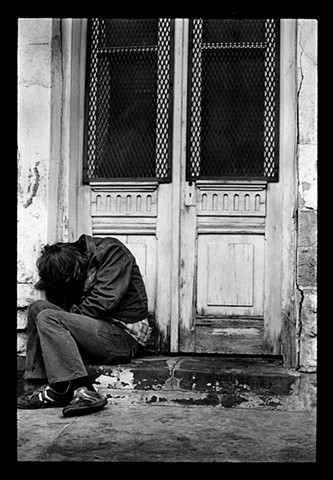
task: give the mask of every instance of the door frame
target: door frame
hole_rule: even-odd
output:
[[[296,339],[296,325],[298,314],[297,288],[296,277],[297,243],[297,198],[298,186],[297,163],[297,140],[298,134],[297,111],[297,76],[296,63],[297,21],[293,19],[286,19],[281,21],[281,49],[280,86],[281,104],[280,137],[281,181],[284,185],[282,207],[282,263],[281,268],[282,272],[281,287],[281,304],[275,308],[281,310],[281,323],[280,352],[283,356],[285,367],[295,367],[297,362]]]
[[[196,248],[195,209],[195,185],[190,186],[186,181],[186,133],[188,52],[189,19],[175,19],[174,38],[174,98],[172,146],[172,183],[158,185],[158,213],[156,229],[157,243],[157,276],[156,295],[159,300],[156,306],[156,318],[160,330],[159,349],[163,351],[180,352],[193,352],[195,345],[195,293],[196,269],[194,252]],[[264,317],[269,326],[266,330],[265,342],[268,349],[273,355],[283,355],[286,366],[294,366],[296,362],[296,328],[297,310],[295,274],[296,260],[297,160],[296,156],[297,132],[296,41],[296,20],[281,20],[280,39],[280,182],[284,186],[282,196],[271,182],[266,189],[269,196],[266,235],[272,240],[266,244],[278,245],[279,255],[275,249],[266,249],[265,286],[265,310]],[[62,31],[62,67],[64,72],[62,102],[62,132],[60,136],[62,156],[68,172],[63,190],[68,204],[68,219],[67,232],[69,241],[75,240],[80,234],[91,231],[91,217],[79,215],[79,211],[90,211],[90,186],[82,184],[85,70],[87,19],[64,19]],[[276,283],[276,271],[271,262],[275,262],[281,276],[281,288],[277,295],[272,288]]]

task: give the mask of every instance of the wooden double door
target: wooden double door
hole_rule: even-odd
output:
[[[189,123],[194,122],[189,105],[191,98],[189,55],[193,53],[190,47],[191,25],[187,19],[175,19],[173,27],[172,100],[169,105],[172,110],[172,127],[170,131],[170,158],[172,166],[169,182],[155,180],[139,181],[123,179],[95,180],[80,186],[81,226],[78,233],[90,233],[97,236],[115,236],[122,240],[133,252],[137,259],[147,287],[150,315],[156,324],[156,346],[160,351],[264,355],[281,353],[282,315],[283,237],[288,226],[284,221],[282,210],[288,208],[286,189],[289,193],[287,160],[282,152],[278,182],[250,176],[232,178],[221,175],[190,177],[189,172]]]

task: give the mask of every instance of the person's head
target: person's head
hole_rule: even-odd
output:
[[[45,245],[40,256],[37,261],[37,267],[40,279],[35,288],[45,291],[46,298],[54,303],[63,305],[63,301],[74,303],[81,294],[86,274],[88,259],[87,255],[83,249],[76,243],[68,243],[58,242],[52,245]]]

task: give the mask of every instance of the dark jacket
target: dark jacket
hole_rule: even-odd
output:
[[[82,299],[80,304],[71,306],[71,312],[81,314],[100,319],[108,319],[115,318],[127,323],[133,323],[148,317],[148,304],[145,286],[139,268],[133,255],[127,247],[117,239],[112,237],[101,238],[82,235],[77,242],[80,246],[85,247],[90,257]]]

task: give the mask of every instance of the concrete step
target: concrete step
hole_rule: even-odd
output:
[[[131,404],[172,405],[208,405],[229,408],[258,408],[291,411],[313,411],[316,406],[316,374],[307,374],[283,368],[280,357],[245,357],[206,355],[155,355],[139,356],[127,364],[113,365],[88,365],[87,370],[96,388],[107,396],[109,403],[114,404],[124,403]],[[17,396],[23,392],[24,357],[18,357]]]
[[[292,411],[313,411],[316,405],[316,375],[303,373],[283,368],[280,358],[265,358],[189,355],[152,355],[134,359],[128,364],[103,366],[89,365],[88,371],[96,387],[108,397],[109,403],[114,404],[126,402],[130,404],[139,403],[149,404],[210,405],[231,408],[259,408]]]

